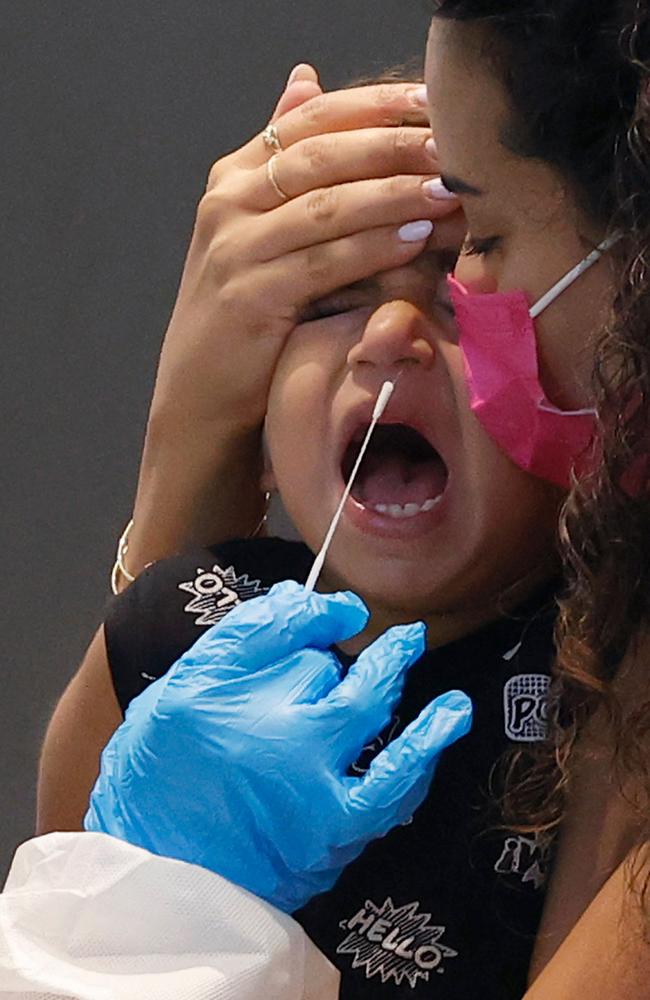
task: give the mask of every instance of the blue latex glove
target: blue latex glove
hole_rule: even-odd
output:
[[[164,677],[149,686],[129,707],[125,720],[107,746],[85,821],[86,830],[106,832],[156,853],[207,867],[290,913],[332,886],[345,866],[370,842],[409,818],[426,795],[440,752],[471,728],[471,703],[463,693],[451,692],[434,701],[407,730],[376,757],[364,777],[351,777],[346,772],[365,746],[386,726],[401,694],[407,668],[425,649],[425,628],[421,623],[391,628],[360,655],[343,680],[339,660],[327,648],[356,634],[367,624],[368,612],[356,595],[307,593],[302,586],[289,581],[275,586],[267,595],[244,603],[207,631]]]

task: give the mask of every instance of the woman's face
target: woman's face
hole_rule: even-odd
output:
[[[508,96],[481,46],[481,32],[476,26],[433,19],[425,64],[431,119],[444,183],[459,195],[468,223],[468,245],[479,253],[462,256],[455,275],[473,291],[524,290],[532,305],[605,236],[579,209],[571,184],[553,167],[540,160],[522,158],[507,149],[501,138],[512,117]],[[611,293],[610,270],[605,257],[571,286],[535,321],[541,381],[549,400],[565,410],[589,406],[593,339],[606,319]]]

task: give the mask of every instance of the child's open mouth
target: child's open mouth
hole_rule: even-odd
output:
[[[441,500],[448,480],[447,466],[437,451],[417,430],[405,424],[378,424],[375,430],[351,491],[351,495],[358,504],[385,517],[397,520],[414,518],[433,510]],[[348,480],[369,424],[364,424],[357,429],[344,453],[341,470],[344,481]]]

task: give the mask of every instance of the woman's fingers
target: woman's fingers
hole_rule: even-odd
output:
[[[272,124],[280,117],[290,111],[302,105],[315,97],[320,96],[323,92],[320,86],[317,82],[306,80],[299,80],[289,84],[279,103],[277,112],[271,120]]]
[[[332,92],[312,100],[284,117],[280,129],[282,145],[286,148],[305,138],[326,133],[344,131],[367,127],[380,127],[397,126],[405,124],[428,125],[426,94],[423,84],[391,84],[369,85]]]
[[[269,124],[274,124],[287,113],[291,112],[313,98],[320,97],[323,93],[316,70],[310,64],[298,64],[291,72],[284,89],[269,120]],[[269,159],[272,152],[264,140],[262,131],[242,147],[216,161],[210,169],[206,187],[209,191],[216,181],[231,173],[233,169],[249,168]]]
[[[309,191],[339,185],[351,181],[414,173],[435,174],[438,170],[438,161],[425,147],[431,133],[429,129],[407,126],[392,128],[371,128],[311,137],[294,145],[277,156],[274,162],[274,170],[283,191],[289,199],[294,199]],[[232,180],[241,187],[235,196],[242,206],[254,210],[268,210],[278,205],[278,197],[268,180],[268,163],[252,171],[241,171]]]
[[[387,127],[407,124],[427,126],[426,97],[424,87],[418,84],[400,84],[371,85],[318,95],[275,120],[281,145],[285,149],[306,138],[327,133],[348,131],[368,127]],[[251,168],[262,164],[269,158],[269,151],[260,133],[236,154],[238,166]]]
[[[299,80],[303,81],[306,80],[320,84],[318,73],[313,65],[306,63],[300,63],[295,66],[290,75],[289,80],[289,84]]]
[[[312,98],[322,94],[316,70],[310,64],[298,64],[292,71],[287,82],[285,89],[278,102],[269,122],[273,123],[285,114]]]
[[[441,752],[469,732],[472,722],[472,705],[470,699],[461,691],[451,691],[436,698],[406,730],[374,759],[364,778],[349,780],[349,800],[360,825],[366,820],[368,825],[364,831],[365,835],[382,836],[398,823],[407,821],[425,797]]]
[[[401,225],[413,220],[437,220],[457,210],[458,202],[432,197],[424,185],[431,177],[426,175],[399,175],[387,178],[364,180],[311,191],[278,206],[276,210],[264,213],[257,221],[256,242],[267,261],[300,249],[339,239],[357,232],[390,225]]]
[[[323,699],[341,682],[342,666],[335,654],[330,651],[304,646],[278,661],[265,675],[265,686],[270,698],[276,696],[278,703],[304,706],[317,704]]]
[[[436,225],[429,243],[429,248],[433,250],[448,250],[459,253],[467,235],[467,222],[466,217],[458,202],[452,213],[440,218]]]
[[[288,580],[273,586],[267,594],[241,603],[216,625],[206,631],[176,663],[174,673],[175,678],[202,668],[205,675],[213,675],[223,678],[228,675],[237,676],[263,669],[305,647],[323,649],[356,635],[367,625],[369,614],[362,600],[350,592],[327,593],[307,592],[303,586]]]
[[[401,696],[408,669],[426,650],[426,629],[422,622],[409,625],[395,626],[383,634],[361,653],[344,678],[328,695],[326,701],[327,710],[332,713],[333,723],[344,732],[344,736],[333,749],[344,770],[356,760],[365,745],[379,734],[389,722],[394,708]]]
[[[310,303],[338,289],[370,277],[375,274],[408,264],[422,252],[431,234],[431,222],[423,219],[403,226],[387,226],[370,229],[326,243],[310,246],[262,266],[258,272],[257,292],[266,312],[284,306],[285,312],[289,294],[295,311],[295,323],[300,321],[301,310]],[[247,294],[247,288],[233,290],[234,298]]]

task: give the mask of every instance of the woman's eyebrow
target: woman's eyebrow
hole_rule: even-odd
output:
[[[482,196],[485,192],[455,176],[447,174],[441,174],[440,179],[447,190],[457,194],[462,194],[476,196]]]

